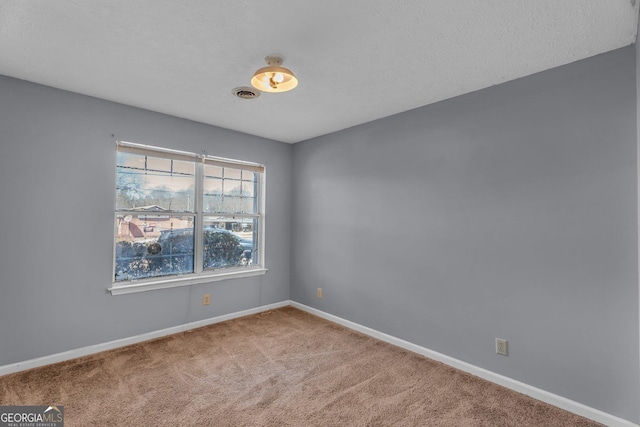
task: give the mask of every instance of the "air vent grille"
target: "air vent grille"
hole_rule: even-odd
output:
[[[242,87],[238,87],[233,89],[232,92],[235,96],[244,99],[254,99],[260,96],[261,92],[258,90],[251,87],[244,86]]]

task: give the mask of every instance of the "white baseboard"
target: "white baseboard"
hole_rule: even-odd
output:
[[[492,382],[560,408],[611,427],[640,427],[640,425],[634,423],[563,397],[448,356],[356,323],[294,301],[287,300],[281,302],[232,313],[126,338],[90,346],[29,360],[8,365],[0,366],[0,376],[93,354],[209,325],[291,305],[296,308],[380,340],[416,353]]]
[[[139,335],[90,346],[46,356],[12,364],[0,366],[0,376],[68,360],[109,350],[157,338],[213,324],[270,310],[279,308],[290,305],[290,301],[286,300],[278,303],[258,307],[185,324]]]
[[[291,300],[291,306],[299,309],[383,341],[443,363],[486,380],[552,405],[611,427],[640,427],[637,424],[563,397],[535,387],[448,356],[356,323]]]

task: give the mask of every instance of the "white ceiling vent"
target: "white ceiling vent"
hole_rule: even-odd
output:
[[[246,86],[241,86],[243,87],[237,87],[232,90],[232,93],[236,96],[243,99],[254,99],[260,96],[261,92],[258,90],[254,88]]]

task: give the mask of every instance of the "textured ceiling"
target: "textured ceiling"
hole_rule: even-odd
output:
[[[318,136],[609,51],[635,42],[638,12],[637,0],[287,0],[191,0],[187,2],[172,0],[0,0],[0,74],[291,143]],[[265,93],[255,100],[242,100],[231,95],[232,88],[248,84],[254,70],[265,65],[263,59],[267,54],[280,54],[301,83],[294,91],[280,94]]]

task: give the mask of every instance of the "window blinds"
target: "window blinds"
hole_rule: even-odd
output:
[[[245,170],[257,173],[264,173],[264,166],[260,164],[223,158],[180,151],[176,150],[152,148],[146,145],[133,143],[124,141],[117,141],[117,151],[120,152],[168,159],[186,161],[197,163],[202,163],[209,165],[239,169]]]

